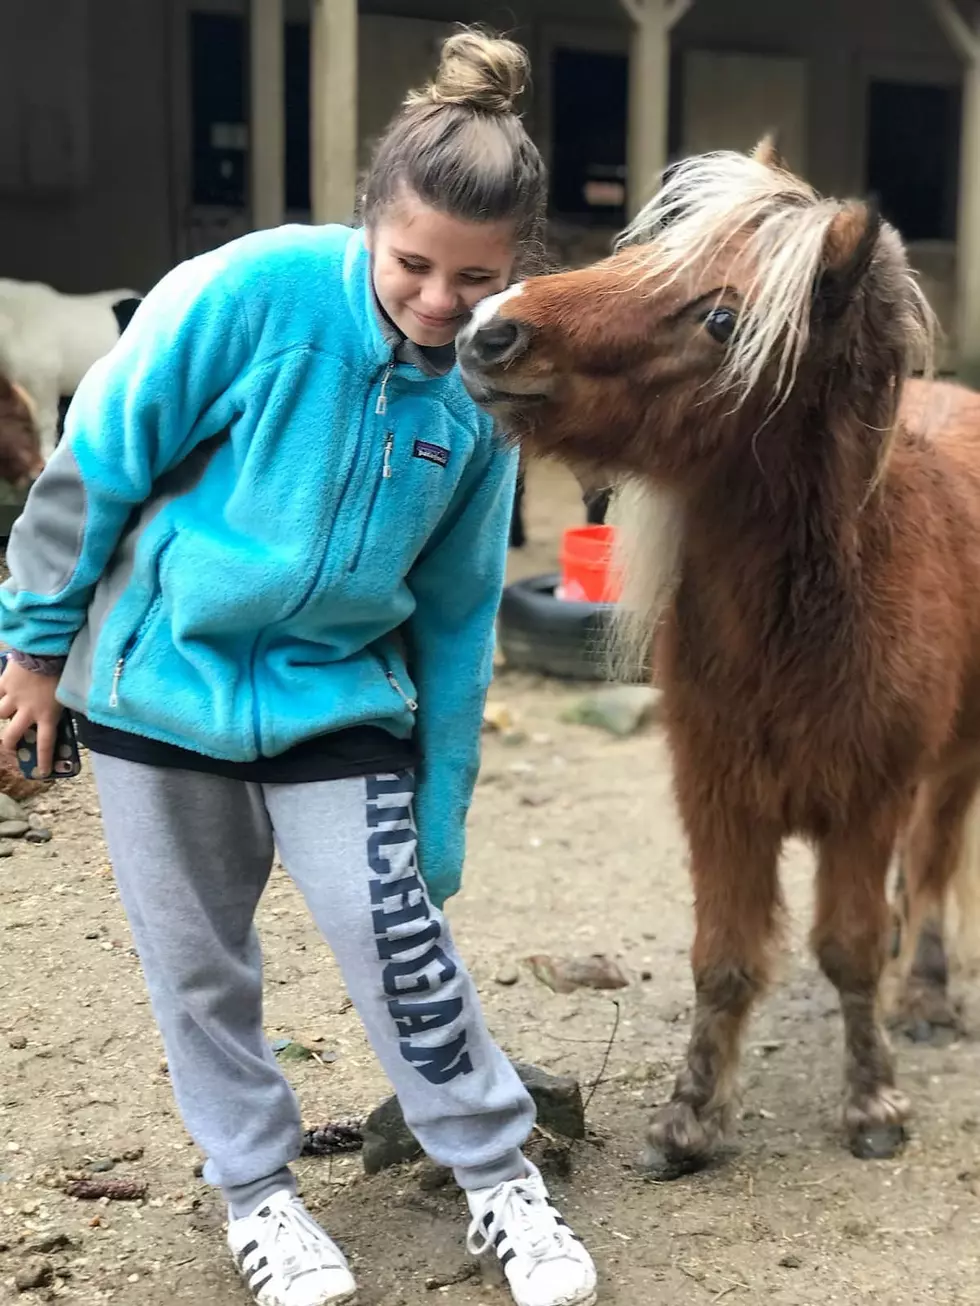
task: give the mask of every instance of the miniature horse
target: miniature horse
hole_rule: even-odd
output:
[[[854,1155],[884,1158],[902,1147],[907,1109],[877,1010],[889,939],[888,870],[900,833],[909,912],[906,949],[911,955],[925,923],[939,918],[961,847],[966,813],[980,776],[980,398],[958,387],[905,380],[931,357],[933,318],[896,234],[867,203],[827,200],[787,171],[767,140],[748,156],[723,151],[679,164],[609,259],[589,268],[531,280],[483,303],[459,340],[459,359],[471,394],[534,452],[618,473],[625,617],[622,647],[636,666],[658,625],[655,650],[679,808],[689,844],[697,918],[692,956],[696,1001],[686,1065],[649,1131],[648,1164],[664,1176],[704,1165],[730,1122],[743,1027],[767,981],[782,907],[776,864],[787,836],[802,835],[817,849],[816,908],[811,941],[820,965],[839,993],[845,1032],[845,1128]]]
[[[0,374],[0,478],[20,490],[26,489],[43,468],[44,462],[41,452],[37,413],[33,401],[22,388]]]

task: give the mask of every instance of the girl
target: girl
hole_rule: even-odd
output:
[[[453,1168],[473,1215],[467,1243],[474,1254],[495,1248],[518,1306],[564,1306],[595,1301],[595,1268],[520,1150],[533,1122],[533,1105],[507,1059],[492,1041],[440,907],[458,889],[513,497],[515,462],[465,393],[454,365],[453,338],[475,305],[510,282],[516,259],[539,236],[545,195],[544,165],[512,107],[527,74],[525,52],[513,44],[466,31],[447,40],[436,81],[410,98],[377,148],[366,186],[364,230],[291,226],[252,235],[177,267],[148,295],[113,352],[91,369],[73,400],[64,439],[35,486],[9,544],[11,578],[0,596],[0,637],[16,651],[0,681],[8,750],[35,724],[45,770],[62,704],[74,712],[92,759],[112,861],[161,1031],[179,1108],[229,1206],[229,1248],[259,1306],[314,1306],[351,1300],[356,1288],[343,1254],[302,1207],[289,1166],[302,1146],[299,1108],[262,1033],[260,948],[252,920],[273,863],[273,842],[330,945],[410,1126],[432,1159]]]

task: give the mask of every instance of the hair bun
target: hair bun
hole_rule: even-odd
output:
[[[409,96],[409,103],[427,102],[433,104],[457,105],[485,113],[502,115],[514,112],[514,103],[524,90],[529,76],[529,59],[525,50],[515,42],[491,36],[476,30],[468,29],[448,37],[442,47],[440,64],[434,80],[423,89]]]

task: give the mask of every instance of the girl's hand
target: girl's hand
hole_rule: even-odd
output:
[[[56,698],[58,677],[29,670],[9,659],[0,678],[0,719],[8,719],[9,723],[0,737],[0,747],[13,755],[28,729],[36,726],[38,767],[43,776],[52,774],[54,747],[57,729],[63,710]]]

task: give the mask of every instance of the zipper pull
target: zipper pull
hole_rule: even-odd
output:
[[[120,656],[115,665],[109,701],[110,708],[116,709],[119,705],[118,687],[125,665],[125,658]]]
[[[387,411],[387,399],[386,390],[394,365],[393,363],[389,363],[386,368],[382,379],[380,392],[376,403],[375,414],[381,416],[385,415]]]
[[[417,701],[409,697],[402,688],[394,674],[389,669],[385,673],[390,685],[403,701],[407,709],[411,712],[417,712],[419,706]]]
[[[393,432],[389,431],[386,435],[384,450],[384,455],[382,475],[384,479],[390,479],[392,475],[391,458],[394,440]]]

